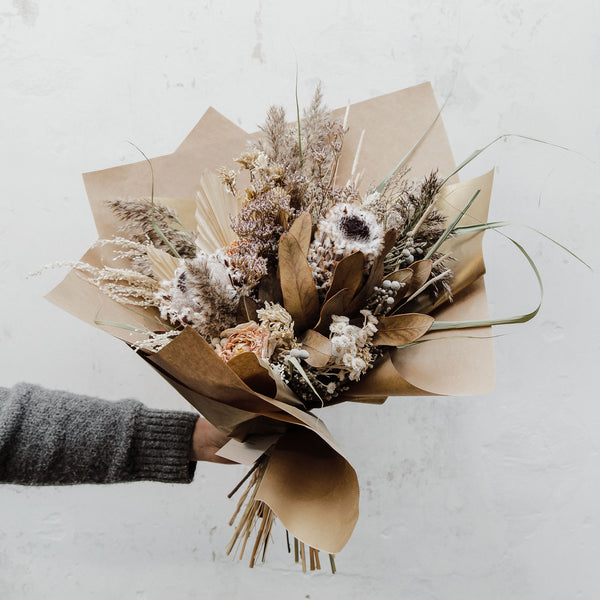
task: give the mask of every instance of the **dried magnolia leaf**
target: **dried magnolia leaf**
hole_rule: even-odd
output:
[[[406,295],[409,296],[422,287],[427,281],[431,275],[432,265],[433,264],[431,260],[422,260],[412,263],[408,268],[414,273]]]
[[[283,304],[283,300],[279,280],[278,272],[271,272],[260,279],[258,286],[258,297],[261,302],[269,301],[274,303]]]
[[[393,247],[397,239],[397,235],[394,229],[390,229],[385,232],[382,252],[379,255],[375,260],[368,277],[364,285],[356,295],[348,309],[350,315],[363,308],[366,302],[373,292],[375,286],[379,284],[382,280],[384,275],[384,259]]]
[[[399,346],[410,343],[418,339],[428,331],[435,319],[429,316],[418,313],[408,313],[386,317],[380,317],[378,325],[378,330],[373,339],[374,346]]]
[[[319,315],[319,299],[318,294],[310,266],[296,238],[288,234],[283,234],[280,239],[279,246],[279,264],[281,288],[283,296],[284,307],[290,314],[294,321],[296,331],[301,332],[311,327],[316,322]]]
[[[339,291],[336,295],[326,301],[321,309],[319,321],[315,329],[318,333],[327,333],[328,331],[332,315],[344,315],[348,314],[348,308],[351,302],[351,296],[348,289],[344,289]]]
[[[362,252],[356,252],[345,257],[336,264],[331,284],[326,296],[326,300],[332,297],[341,290],[347,288],[352,298],[362,283],[364,267],[364,256]]]
[[[308,250],[311,242],[312,232],[312,219],[309,212],[305,212],[295,219],[288,232],[292,236],[296,239],[304,256],[308,255]]]
[[[330,340],[316,331],[311,329],[308,329],[301,340],[303,350],[305,350],[309,353],[309,357],[305,361],[311,366],[317,368],[322,368],[328,363],[331,357],[332,349]]]
[[[250,297],[246,296],[242,296],[239,302],[236,316],[238,323],[245,323],[251,321],[258,322],[258,318],[257,311],[259,307],[258,303]]]
[[[277,392],[277,384],[269,369],[261,364],[257,356],[252,352],[244,352],[230,359],[227,364],[238,376],[247,385],[254,391],[269,397],[274,398]]]
[[[409,284],[413,277],[413,270],[409,268],[398,270],[391,273],[384,278],[384,280],[395,281],[402,283]]]
[[[175,276],[175,272],[180,264],[177,259],[166,252],[152,246],[148,246],[146,252],[152,266],[152,271],[158,281],[171,281]]]
[[[413,271],[409,268],[394,271],[384,278],[384,280],[395,281],[405,285],[397,292],[395,302],[391,306],[389,310],[392,311],[406,296],[410,288],[413,275]]]

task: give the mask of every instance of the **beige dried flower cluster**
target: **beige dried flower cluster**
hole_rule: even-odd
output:
[[[270,160],[264,152],[254,148],[243,153],[235,160],[250,174],[250,183],[239,195],[241,202],[241,209],[238,215],[232,218],[232,228],[239,240],[230,245],[225,251],[231,262],[233,268],[256,281],[267,272],[268,268],[276,265],[278,239],[289,226],[290,212],[290,196],[283,184],[282,178],[283,168]],[[224,181],[231,181],[230,177]]]

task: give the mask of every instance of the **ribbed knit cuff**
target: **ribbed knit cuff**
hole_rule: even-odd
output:
[[[147,480],[175,483],[190,483],[193,478],[196,466],[195,462],[189,460],[194,428],[198,415],[193,413],[151,410],[141,406],[135,417],[134,431],[132,448],[133,474],[134,479]]]

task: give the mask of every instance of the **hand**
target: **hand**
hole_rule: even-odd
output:
[[[192,440],[192,445],[190,449],[190,461],[206,461],[227,464],[235,464],[230,461],[214,454],[230,439],[223,434],[207,420],[203,418],[198,418],[195,425]]]

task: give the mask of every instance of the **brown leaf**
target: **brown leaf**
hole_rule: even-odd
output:
[[[258,297],[261,302],[265,302],[267,301],[282,304],[283,302],[279,280],[278,272],[271,272],[260,279],[258,286]]]
[[[420,313],[409,313],[387,317],[380,317],[378,325],[378,330],[373,339],[374,346],[398,346],[410,343],[416,340],[425,334],[429,329],[434,321],[434,318]]]
[[[310,213],[305,212],[295,219],[288,232],[292,236],[296,239],[304,256],[307,255],[311,240],[312,234],[312,219]]]
[[[409,296],[422,287],[427,281],[431,275],[432,265],[433,264],[431,260],[422,260],[412,263],[408,268],[414,273],[406,295]]]
[[[288,234],[284,234],[280,237],[279,248],[279,261],[280,277],[284,306],[293,318],[296,332],[302,332],[314,325],[319,315],[319,299],[318,294],[309,264],[296,238]]]
[[[351,297],[347,288],[339,291],[336,295],[326,301],[321,309],[319,321],[317,325],[314,329],[320,333],[327,333],[332,315],[346,315],[351,301]]]
[[[363,287],[357,292],[355,297],[348,309],[350,315],[362,309],[373,292],[374,287],[380,283],[384,274],[384,260],[386,256],[393,247],[397,239],[397,235],[394,229],[390,229],[385,232],[382,252],[375,260],[368,277]]]
[[[240,299],[237,310],[236,318],[238,323],[243,323],[247,322],[252,321],[258,322],[257,309],[259,308],[259,304],[254,300],[247,296],[242,296]]]
[[[396,281],[405,285],[400,289],[396,295],[395,301],[389,310],[393,310],[406,296],[409,290],[413,276],[413,271],[409,268],[399,270],[395,271],[386,276],[383,280]]]
[[[326,300],[334,296],[336,293],[345,288],[349,291],[351,297],[353,297],[362,282],[364,267],[364,256],[362,252],[356,252],[345,257],[336,264],[331,284],[326,296]]]
[[[316,331],[311,329],[308,329],[301,340],[302,348],[309,353],[309,357],[305,359],[308,364],[313,367],[320,368],[324,367],[330,360],[332,350],[330,340]]]
[[[384,278],[384,280],[395,281],[408,284],[412,280],[413,276],[413,270],[409,268],[398,270],[391,273]]]

